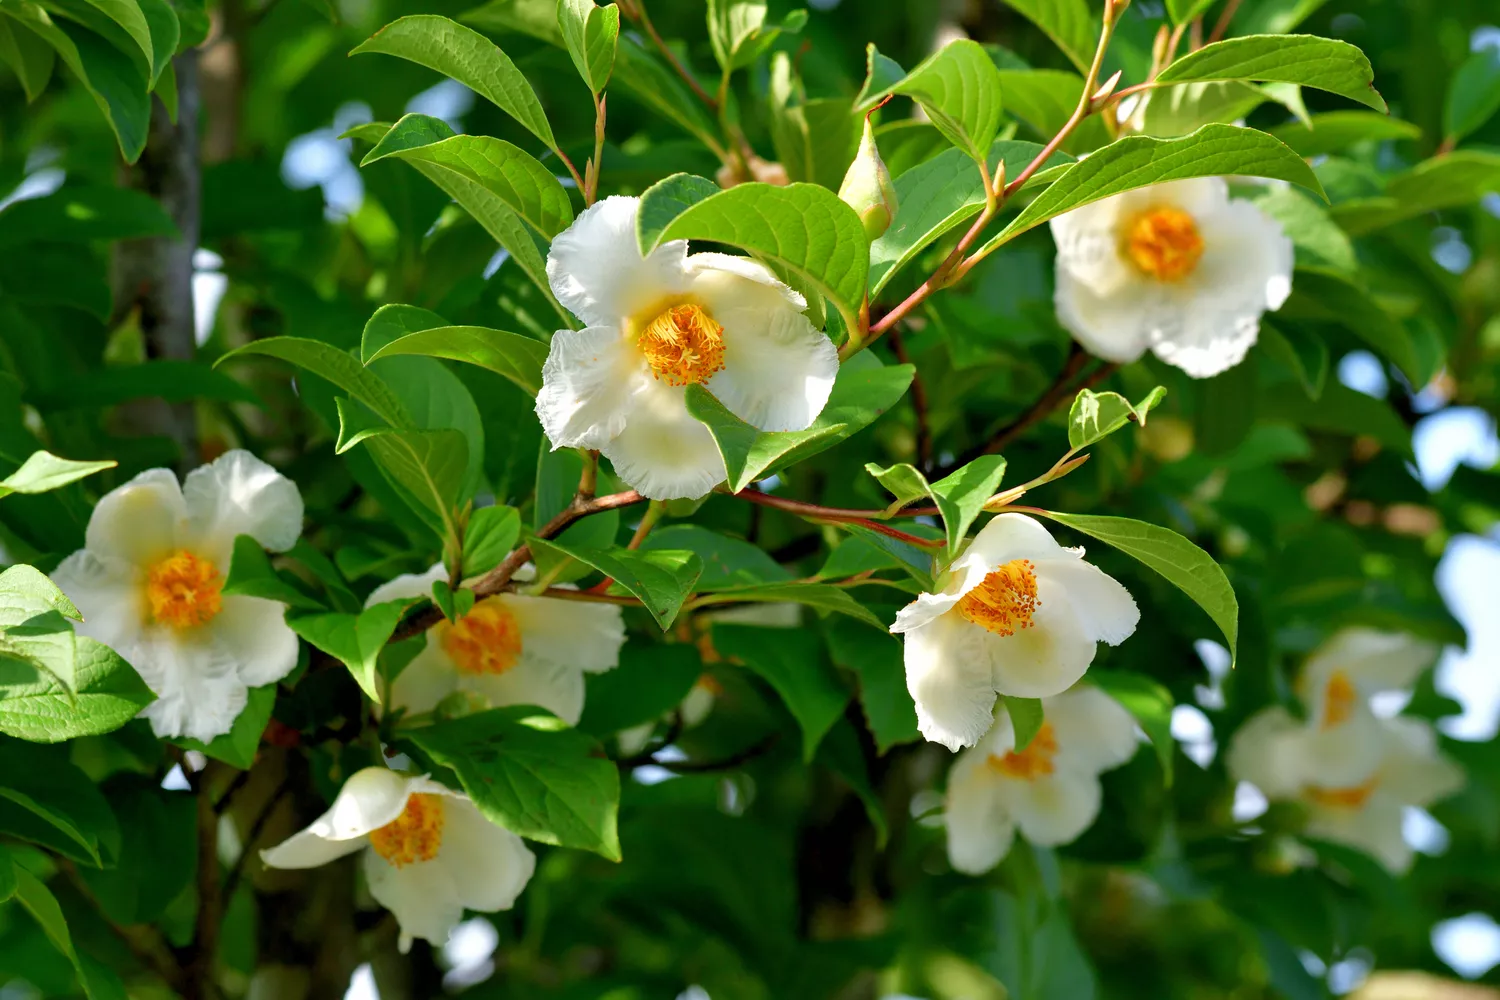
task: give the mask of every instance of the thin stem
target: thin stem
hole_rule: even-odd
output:
[[[268,822],[276,807],[288,791],[287,785],[283,784],[270,797],[252,822],[247,832],[243,845],[243,849],[229,873],[224,883],[223,898],[231,901],[241,879],[249,857],[254,853],[253,848]]]
[[[665,506],[661,501],[653,500],[648,504],[647,509],[627,546],[628,549],[638,549],[653,528],[659,521],[665,513]]]
[[[730,495],[763,506],[776,508],[801,516],[824,521],[861,521],[869,519],[883,519],[888,516],[909,517],[938,515],[940,511],[935,506],[907,507],[890,516],[885,509],[862,509],[834,508],[780,497],[755,490],[748,489]]]
[[[566,166],[578,189],[582,192],[586,190],[586,185],[585,180],[571,160],[559,147],[554,151],[562,163]]]
[[[602,162],[602,155],[605,136],[606,106],[606,95],[602,93],[595,97],[596,116],[594,153],[586,168],[586,183],[583,193],[586,206],[590,206],[596,201]]]
[[[197,883],[198,907],[191,953],[192,957],[186,968],[186,994],[190,1000],[212,1000],[219,995],[214,973],[223,911],[218,853],[219,814],[215,811],[211,789],[214,766],[211,761],[197,777]]]
[[[652,23],[643,0],[636,0],[634,7],[637,18],[663,56],[705,105],[717,115],[719,106],[713,97],[706,92],[696,79],[681,62],[663,40]]]
[[[590,603],[603,603],[627,606],[641,605],[640,599],[627,595],[614,595],[601,592],[596,588],[582,591],[563,587],[548,587],[540,592],[540,596],[563,600]]]
[[[583,464],[576,496],[586,499],[594,498],[597,486],[598,451],[585,449],[582,452]]]
[[[1228,1],[1219,18],[1208,37],[1207,42],[1211,44],[1224,38],[1228,28],[1240,5],[1243,0],[1228,0]]]
[[[911,396],[916,424],[915,449],[918,467],[925,473],[931,470],[932,450],[932,440],[928,416],[928,402],[925,386],[919,374],[915,374],[912,381]],[[910,358],[898,330],[890,329],[891,347],[899,363],[910,364]]]

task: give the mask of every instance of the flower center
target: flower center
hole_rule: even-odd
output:
[[[1058,745],[1053,727],[1049,722],[1044,722],[1028,746],[1020,751],[1011,751],[1002,756],[991,754],[987,760],[989,767],[1009,777],[1030,781],[1053,773],[1055,769],[1054,757],[1058,751]]]
[[[1335,671],[1326,684],[1323,718],[1320,728],[1327,730],[1341,725],[1353,715],[1357,699],[1357,691],[1346,673],[1342,671]]]
[[[699,305],[682,304],[667,308],[654,319],[639,336],[639,346],[656,378],[675,386],[703,383],[724,367],[723,327],[715,321]]]
[[[1378,779],[1373,778],[1360,786],[1331,789],[1310,787],[1305,790],[1307,797],[1320,806],[1353,809],[1361,808],[1378,786]]]
[[[1175,207],[1159,207],[1139,214],[1129,222],[1125,230],[1124,251],[1131,261],[1144,273],[1163,281],[1177,281],[1192,273],[1203,253],[1204,244],[1195,221],[1189,213]]]
[[[499,600],[485,600],[475,605],[470,612],[451,624],[445,622],[440,625],[440,644],[457,668],[464,673],[480,675],[500,675],[516,665],[522,652],[522,639],[520,627],[513,613]]]
[[[213,563],[184,550],[179,550],[151,567],[147,574],[146,597],[154,620],[178,629],[183,629],[205,624],[217,615],[223,606],[221,594],[223,580]]]
[[[443,796],[429,793],[411,794],[401,815],[390,823],[372,832],[368,837],[375,852],[392,865],[399,868],[418,861],[424,862],[434,859],[440,849],[445,818]]]
[[[1018,559],[1005,563],[987,575],[979,585],[965,595],[957,605],[958,612],[971,622],[1001,636],[1012,636],[1017,629],[1030,628],[1039,605],[1034,564],[1028,560]]]

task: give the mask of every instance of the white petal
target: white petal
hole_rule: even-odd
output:
[[[111,491],[100,500],[92,513],[86,532],[86,549],[103,559],[115,558],[143,567],[148,567],[169,555],[182,544],[188,512],[182,491],[173,473],[165,469],[152,469],[138,475],[128,483]]]
[[[251,536],[266,549],[276,552],[285,551],[295,545],[301,533],[304,509],[298,486],[271,466],[244,450],[233,450],[187,474],[182,489],[194,537],[210,549],[204,553],[213,558],[221,572],[227,572],[234,539],[242,534]]]
[[[261,861],[268,867],[284,869],[304,869],[320,867],[367,846],[368,842],[364,837],[341,840],[328,839],[307,828],[291,836],[280,844],[260,852]]]
[[[1058,321],[1084,348],[1097,357],[1119,364],[1130,363],[1140,358],[1152,343],[1152,331],[1158,326],[1162,306],[1156,290],[1148,286],[1136,275],[1117,287],[1105,292],[1059,268],[1056,278],[1054,300]]]
[[[534,873],[536,857],[519,836],[488,821],[467,798],[454,798],[447,801],[441,847],[436,861],[448,869],[462,905],[473,910],[488,912],[510,909]]]
[[[733,414],[765,431],[796,431],[808,428],[825,406],[839,368],[837,350],[827,336],[814,328],[804,315],[805,301],[757,262],[719,254],[695,254],[687,261],[694,275],[691,293],[724,329],[724,369],[712,377],[706,386]]]
[[[184,736],[206,742],[229,731],[247,701],[247,684],[239,677],[239,663],[234,655],[205,628],[180,632],[166,627],[154,626],[142,630],[138,644],[129,650],[116,650],[132,664],[158,698],[143,709],[141,715],[151,721],[154,733],[163,738]]]
[[[1044,560],[1081,558],[1082,549],[1068,549],[1060,546],[1042,524],[1029,516],[1018,513],[1002,513],[994,517],[979,531],[963,554],[964,558],[978,559],[987,567],[986,573],[1015,559],[1029,559],[1036,563]]]
[[[962,597],[964,593],[947,593],[932,594],[923,592],[915,600],[898,611],[896,619],[888,631],[894,634],[908,634],[928,624],[952,609]]]
[[[430,598],[432,594],[432,585],[439,580],[446,580],[448,574],[440,561],[422,574],[402,574],[375,588],[364,603],[366,608],[379,604],[405,598],[419,597]]]
[[[422,938],[437,946],[444,944],[453,928],[462,920],[463,910],[459,888],[448,868],[436,861],[416,862],[400,867],[393,866],[372,849],[363,854],[363,867],[371,896],[395,916],[400,928],[399,950],[403,953],[409,950],[413,938]]]
[[[988,871],[1003,859],[1013,843],[1015,827],[997,794],[997,783],[987,766],[988,751],[981,746],[961,753],[950,772],[945,804],[948,858],[955,870],[976,876]]]
[[[326,839],[345,840],[363,837],[395,821],[404,811],[411,794],[433,791],[425,778],[404,775],[381,766],[372,766],[360,770],[346,780],[330,809],[309,826],[308,830]]]
[[[137,644],[147,615],[145,604],[143,571],[134,564],[117,558],[101,557],[84,548],[70,555],[51,573],[52,580],[74,602],[85,620],[76,626],[76,633],[96,639],[118,650],[130,648]]]
[[[1305,665],[1299,690],[1313,717],[1320,719],[1328,682],[1336,672],[1343,672],[1362,696],[1409,687],[1435,659],[1439,651],[1438,645],[1404,633],[1391,633],[1365,627],[1350,627],[1339,631],[1315,650]]]
[[[1052,725],[1058,745],[1057,760],[1073,770],[1097,773],[1123,764],[1134,756],[1138,746],[1134,719],[1120,704],[1098,689],[1088,685],[1081,685],[1043,703],[1045,720]]]
[[[1384,723],[1373,716],[1365,705],[1356,705],[1347,721],[1327,729],[1314,724],[1305,726],[1299,745],[1305,764],[1303,772],[1307,782],[1322,788],[1339,789],[1361,785],[1375,773],[1384,760],[1388,741]]]
[[[946,614],[906,633],[904,647],[904,660],[908,690],[914,700],[920,733],[930,741],[940,743],[953,750],[974,745],[991,726],[996,698],[991,669],[978,648],[979,640],[986,632],[956,614]]]
[[[592,326],[580,331],[560,330],[554,335],[543,370],[543,383],[534,407],[552,447],[602,448],[625,428],[633,397],[651,379],[639,349],[623,336],[618,326]]]
[[[633,398],[625,429],[600,450],[610,460],[618,477],[648,498],[660,500],[703,497],[727,477],[724,461],[707,427],[689,415],[686,408],[684,389],[652,381]]]
[[[480,674],[459,674],[459,686],[464,690],[471,691],[486,697],[492,707],[515,705],[536,705],[548,710],[570,725],[577,725],[584,704],[585,686],[583,671],[576,666],[528,656],[523,645],[522,659],[516,665],[498,675]]]
[[[642,259],[636,235],[636,220],[639,198],[612,195],[598,202],[580,214],[571,226],[553,240],[546,266],[550,287],[560,302],[589,326],[612,326],[619,330],[621,322],[665,298],[682,293],[687,288],[686,241],[673,241],[660,245],[648,259]]]
[[[1158,357],[1196,378],[1212,377],[1239,363],[1257,339],[1261,314],[1280,307],[1290,293],[1294,249],[1278,223],[1247,201],[1231,201],[1216,212],[1199,220],[1205,249],[1194,273],[1170,290],[1179,302],[1172,322],[1162,322],[1152,333],[1152,348]]]
[[[1134,632],[1140,617],[1139,609],[1127,589],[1112,577],[1088,562],[1079,560],[1053,560],[1035,563],[1039,582],[1044,579],[1055,582],[1058,590],[1070,604],[1085,634],[1091,639],[1118,645]]]
[[[1077,771],[1060,766],[1053,772],[1030,781],[1010,780],[1000,782],[1002,797],[1015,822],[1027,839],[1035,844],[1047,846],[1065,844],[1074,840],[1091,825],[1100,810],[1102,791],[1098,778],[1090,771]]]
[[[1227,757],[1228,770],[1235,779],[1251,782],[1270,798],[1285,798],[1296,794],[1307,782],[1304,774],[1308,761],[1301,742],[1306,727],[1295,719],[1282,707],[1275,706],[1260,711],[1241,726],[1234,735]]]
[[[515,617],[522,639],[523,658],[544,660],[589,672],[607,671],[618,665],[620,649],[626,639],[621,607],[615,605],[572,601],[512,594],[503,594],[489,599],[500,601]]]
[[[1118,230],[1123,202],[1119,197],[1104,199],[1063,214],[1051,220],[1050,227],[1056,246],[1056,263],[1059,293],[1065,278],[1070,285],[1093,290],[1097,295],[1109,295],[1135,280],[1136,275],[1132,267],[1121,258]]]
[[[247,686],[254,687],[278,681],[287,675],[296,666],[298,655],[298,637],[286,623],[284,617],[286,606],[280,602],[247,596],[230,595],[222,598],[222,610],[206,627],[237,662],[239,677]]]
[[[441,701],[460,687],[460,673],[447,653],[443,650],[439,639],[432,630],[427,633],[425,646],[401,671],[392,685],[387,702],[388,710],[404,709],[410,714],[430,711]]]
[[[978,649],[992,670],[992,685],[999,693],[1028,698],[1050,697],[1066,690],[1082,677],[1096,654],[1098,644],[1085,628],[1076,611],[1059,584],[1052,578],[1039,574],[1037,578],[1038,606],[1029,628],[1019,629],[1011,636],[1001,636],[974,625],[979,635]]]
[[[1416,719],[1400,717],[1384,721],[1388,735],[1385,761],[1380,773],[1380,788],[1408,805],[1427,806],[1461,790],[1467,782],[1467,773],[1452,760],[1439,752],[1434,731],[1426,722]]]
[[[1306,832],[1309,836],[1342,843],[1372,855],[1394,874],[1401,874],[1409,868],[1413,859],[1413,851],[1406,843],[1402,832],[1403,822],[1402,802],[1377,790],[1360,808],[1310,804]]]

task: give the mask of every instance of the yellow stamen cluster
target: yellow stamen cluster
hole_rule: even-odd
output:
[[[157,622],[181,629],[202,625],[214,618],[222,609],[222,578],[213,563],[185,550],[179,550],[152,566],[148,572],[145,591],[152,618]]]
[[[1325,688],[1324,709],[1321,728],[1325,730],[1339,726],[1345,722],[1353,715],[1358,697],[1357,689],[1344,671],[1335,671],[1329,679]]]
[[[655,377],[674,386],[703,383],[724,367],[723,327],[711,318],[705,310],[694,304],[680,304],[666,309],[651,322],[640,335],[639,346]]]
[[[432,861],[440,849],[445,818],[443,796],[425,793],[416,793],[409,796],[404,810],[397,819],[369,834],[371,845],[377,854],[397,868],[416,862]]]
[[[499,676],[515,666],[522,654],[522,634],[515,616],[500,600],[490,599],[478,603],[455,623],[442,622],[438,625],[439,642],[456,667],[466,674]]]
[[[1018,752],[1010,751],[1001,756],[992,754],[987,758],[987,765],[1005,776],[1030,781],[1055,772],[1054,758],[1059,749],[1054,730],[1050,722],[1044,722],[1028,746]]]
[[[1012,636],[1016,630],[1030,628],[1039,605],[1034,564],[1028,560],[1017,559],[1006,563],[987,575],[979,585],[965,595],[956,606],[959,613],[969,621],[1001,636]]]
[[[1314,803],[1328,807],[1355,809],[1361,808],[1377,788],[1378,780],[1373,778],[1362,785],[1344,788],[1330,789],[1312,787],[1306,788],[1306,796]]]
[[[1124,227],[1123,252],[1141,272],[1162,281],[1173,282],[1182,279],[1194,271],[1203,253],[1204,243],[1193,216],[1176,207],[1159,207],[1140,213]]]

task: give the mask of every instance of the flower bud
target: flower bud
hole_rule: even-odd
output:
[[[862,221],[867,237],[873,241],[886,231],[897,209],[896,195],[889,172],[880,157],[871,126],[867,117],[857,155],[847,171],[839,190],[839,197],[853,208]]]

